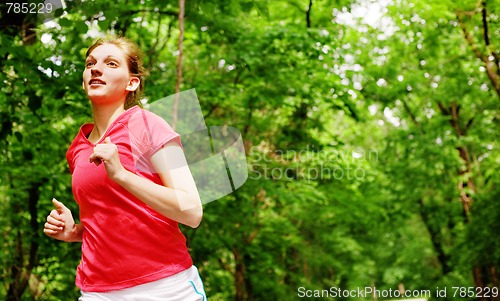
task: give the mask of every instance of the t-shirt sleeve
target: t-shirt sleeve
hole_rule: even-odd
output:
[[[182,147],[180,135],[172,129],[172,128],[163,118],[153,113],[146,110],[140,110],[139,113],[134,115],[129,121],[129,130],[138,141],[139,139],[141,146],[141,157],[149,161],[150,157],[163,147],[165,145],[170,142],[175,142]]]
[[[152,115],[151,118],[152,122],[150,124],[150,128],[148,129],[151,133],[150,140],[150,148],[148,152],[149,156],[153,155],[165,145],[171,142],[175,142],[182,147],[180,136],[177,132],[175,132],[169,124],[164,120],[160,117],[156,115]]]

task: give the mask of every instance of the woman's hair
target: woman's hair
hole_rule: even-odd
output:
[[[144,89],[144,81],[148,73],[144,67],[143,62],[143,53],[136,43],[124,37],[112,37],[108,38],[99,39],[92,45],[88,49],[85,56],[88,57],[94,49],[101,45],[110,44],[117,46],[122,50],[126,58],[129,71],[131,75],[140,78],[140,83],[137,89],[128,93],[126,99],[124,106],[127,109],[135,105],[143,106],[140,100]]]

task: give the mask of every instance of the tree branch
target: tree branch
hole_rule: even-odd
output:
[[[489,33],[488,14],[486,4],[486,0],[483,0],[481,4],[482,6],[481,12],[482,12],[483,37],[484,39],[486,48],[494,58],[494,61],[497,67],[497,73],[500,77],[500,57],[498,53],[494,49],[490,48],[492,47],[490,43]]]
[[[155,51],[160,39],[160,35],[161,23],[162,15],[160,14],[158,14],[158,24],[156,32],[156,39],[152,46],[149,50],[148,52],[150,57]]]
[[[459,105],[458,107],[455,101],[453,101],[451,105],[451,114],[452,118],[451,118],[450,122],[455,131],[457,135],[458,136],[462,136],[464,135],[462,130],[460,126],[459,119]]]
[[[168,24],[167,34],[162,44],[158,47],[158,45],[161,39],[161,18],[160,16],[158,22],[158,26],[156,34],[156,40],[155,42],[148,52],[149,61],[148,66],[148,70],[151,70],[154,64],[157,60],[162,50],[165,49],[166,45],[170,39],[171,35],[172,24],[174,23],[174,20],[171,20]]]
[[[311,21],[310,16],[313,3],[313,1],[311,0],[309,0],[309,3],[308,8],[306,12],[306,20],[307,28],[311,28]]]
[[[486,1],[484,0],[482,2],[482,6],[481,10],[482,16],[483,34],[483,37],[485,42],[485,46],[488,47],[489,47],[490,43],[489,38],[489,32],[488,27],[487,14]]]
[[[416,117],[410,108],[406,101],[402,100],[403,106],[406,111],[410,116],[411,119],[415,125],[419,128],[421,128],[420,125],[421,124],[417,121]]]
[[[442,103],[438,101],[437,103],[439,108],[443,114],[444,115],[450,115],[450,112]]]
[[[467,27],[463,18],[465,16],[470,16],[470,14],[462,11],[457,11],[456,14],[459,25],[462,30],[465,39],[470,46],[474,53],[476,57],[480,59],[484,64],[489,79],[498,95],[500,96],[500,70],[499,60],[496,59],[497,55],[492,50],[491,56],[492,54],[495,58],[495,61],[491,61],[488,54],[483,53],[475,42],[473,35],[468,31]],[[487,28],[488,27],[484,28],[485,22],[487,23],[487,18],[483,20],[483,28],[484,34],[487,34]],[[483,14],[487,11],[485,7],[481,10]],[[484,41],[489,43],[489,37]],[[477,9],[472,12],[477,12]]]
[[[464,134],[465,136],[468,130],[472,125],[474,120],[474,117],[472,118],[468,121],[466,127],[465,125]]]
[[[185,0],[179,0],[179,13],[178,17],[179,23],[179,34],[178,49],[179,53],[176,62],[176,80],[174,100],[173,109],[173,117],[172,128],[175,130],[177,124],[178,116],[178,109],[180,88],[182,80],[182,63],[183,49],[184,27],[184,18],[185,4]]]

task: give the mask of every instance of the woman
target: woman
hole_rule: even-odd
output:
[[[185,239],[178,227],[178,222],[194,228],[198,226],[202,217],[201,202],[182,149],[179,137],[163,119],[141,108],[139,98],[143,89],[145,72],[139,50],[135,43],[121,37],[107,40],[99,40],[87,50],[83,86],[91,102],[94,124],[83,124],[66,154],[72,177],[72,190],[80,211],[80,224],[76,224],[69,209],[60,202],[52,200],[56,209],[51,211],[44,228],[45,234],[56,239],[69,242],[82,241],[82,259],[77,270],[76,285],[82,290],[80,301],[103,300],[206,300],[202,282],[188,252]]]

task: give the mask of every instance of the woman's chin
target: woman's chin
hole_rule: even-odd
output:
[[[120,103],[124,103],[125,101],[125,97],[122,99],[107,95],[102,95],[95,93],[89,93],[87,95],[92,104],[97,105],[110,105]]]

